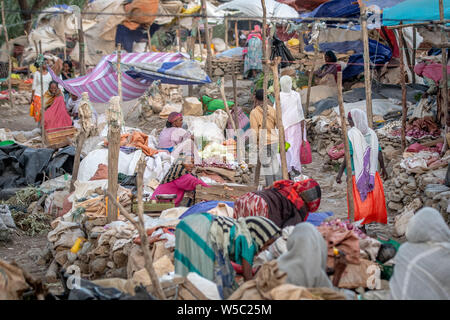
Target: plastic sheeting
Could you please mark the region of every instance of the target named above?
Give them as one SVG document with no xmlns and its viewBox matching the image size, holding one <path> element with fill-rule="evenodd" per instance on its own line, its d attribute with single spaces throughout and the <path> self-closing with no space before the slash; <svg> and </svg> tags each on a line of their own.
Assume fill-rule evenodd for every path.
<svg viewBox="0 0 450 320">
<path fill-rule="evenodd" d="M 384 99 L 373 99 L 372 102 L 372 110 L 374 115 L 378 115 L 383 116 L 391 112 L 401 112 L 402 108 L 401 106 L 393 103 L 388 100 Z M 349 111 L 355 109 L 359 109 L 366 112 L 366 99 L 358 102 L 352 103 L 344 103 L 345 116 Z M 339 115 L 339 107 L 335 107 L 333 110 Z"/>
<path fill-rule="evenodd" d="M 337 17 L 358 18 L 360 14 L 360 10 L 358 2 L 354 0 L 334 0 L 325 3 L 321 5 L 311 12 L 306 13 L 301 15 L 302 18 L 313 17 Z"/>
<path fill-rule="evenodd" d="M 392 7 L 383 10 L 382 23 L 385 26 L 399 25 L 401 21 L 404 24 L 416 23 L 423 22 L 427 20 L 440 20 L 439 7 L 439 1 L 435 0 L 432 1 L 428 0 L 406 0 Z M 450 0 L 443 0 L 444 10 L 444 19 L 450 19 Z"/>
<path fill-rule="evenodd" d="M 73 164 L 74 155 L 74 151 L 73 147 L 67 147 L 58 152 L 54 155 L 55 150 L 46 148 L 36 149 L 17 144 L 13 144 L 6 146 L 0 146 L 0 189 L 23 187 L 30 185 L 37 185 L 42 182 L 44 173 L 52 178 L 63 174 L 64 172 L 71 173 Z"/>
<path fill-rule="evenodd" d="M 261 18 L 263 14 L 262 6 L 260 1 L 234 0 L 218 7 L 219 10 L 227 10 L 225 9 L 234 10 L 239 10 L 244 16 Z M 267 17 L 269 20 L 273 17 L 284 18 L 298 18 L 299 16 L 296 10 L 288 5 L 280 3 L 274 0 L 266 0 L 265 3 L 266 7 Z"/>
</svg>

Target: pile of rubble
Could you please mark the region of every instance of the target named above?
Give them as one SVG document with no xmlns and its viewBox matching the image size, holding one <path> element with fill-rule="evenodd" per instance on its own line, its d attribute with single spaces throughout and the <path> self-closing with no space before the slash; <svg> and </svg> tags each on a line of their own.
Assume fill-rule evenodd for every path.
<svg viewBox="0 0 450 320">
<path fill-rule="evenodd" d="M 241 58 L 236 59 L 228 58 L 216 58 L 211 60 L 212 74 L 215 77 L 221 77 L 230 74 L 234 70 L 236 74 L 242 75 L 244 71 L 244 60 Z"/>
</svg>

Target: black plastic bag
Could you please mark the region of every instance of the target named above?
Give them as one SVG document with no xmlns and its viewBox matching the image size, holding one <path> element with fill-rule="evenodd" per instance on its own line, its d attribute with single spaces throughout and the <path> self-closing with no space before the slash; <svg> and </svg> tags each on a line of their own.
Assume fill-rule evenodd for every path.
<svg viewBox="0 0 450 320">
<path fill-rule="evenodd" d="M 381 245 L 376 259 L 383 264 L 388 261 L 392 259 L 396 254 L 396 249 L 392 244 L 388 243 L 384 244 L 385 243 L 381 244 Z"/>
<path fill-rule="evenodd" d="M 295 59 L 294 58 L 287 47 L 285 46 L 284 42 L 279 39 L 274 35 L 273 37 L 272 44 L 272 48 L 270 60 L 274 60 L 275 57 L 281 57 L 281 60 L 280 67 L 283 68 L 290 66 Z"/>
</svg>

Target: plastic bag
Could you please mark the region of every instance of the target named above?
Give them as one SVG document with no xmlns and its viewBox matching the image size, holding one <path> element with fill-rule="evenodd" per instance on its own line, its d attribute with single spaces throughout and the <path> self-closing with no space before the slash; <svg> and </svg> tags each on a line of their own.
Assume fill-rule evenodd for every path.
<svg viewBox="0 0 450 320">
<path fill-rule="evenodd" d="M 309 143 L 306 138 L 306 128 L 304 128 L 303 141 L 300 151 L 300 158 L 301 164 L 310 164 L 312 161 L 312 157 L 311 148 Z"/>
</svg>

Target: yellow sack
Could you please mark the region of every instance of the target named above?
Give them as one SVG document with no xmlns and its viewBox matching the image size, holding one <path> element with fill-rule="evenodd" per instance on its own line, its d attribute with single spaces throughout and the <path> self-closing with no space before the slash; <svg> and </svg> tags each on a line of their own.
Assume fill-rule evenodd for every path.
<svg viewBox="0 0 450 320">
<path fill-rule="evenodd" d="M 288 43 L 289 46 L 295 46 L 299 45 L 300 42 L 299 41 L 297 38 L 293 38 L 289 40 Z"/>
</svg>

